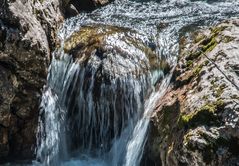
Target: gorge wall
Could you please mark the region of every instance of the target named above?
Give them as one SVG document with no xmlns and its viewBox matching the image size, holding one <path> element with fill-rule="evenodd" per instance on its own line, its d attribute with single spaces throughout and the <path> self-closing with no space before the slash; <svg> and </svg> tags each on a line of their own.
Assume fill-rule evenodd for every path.
<svg viewBox="0 0 239 166">
<path fill-rule="evenodd" d="M 239 79 L 239 75 L 238 71 L 239 67 L 239 19 L 234 19 L 222 23 L 214 27 L 197 31 L 192 33 L 187 37 L 181 38 L 180 49 L 180 59 L 173 74 L 170 86 L 163 98 L 158 103 L 152 116 L 149 137 L 145 153 L 145 162 L 157 165 L 237 165 L 239 161 L 238 121 L 239 101 L 238 91 Z"/>
</svg>

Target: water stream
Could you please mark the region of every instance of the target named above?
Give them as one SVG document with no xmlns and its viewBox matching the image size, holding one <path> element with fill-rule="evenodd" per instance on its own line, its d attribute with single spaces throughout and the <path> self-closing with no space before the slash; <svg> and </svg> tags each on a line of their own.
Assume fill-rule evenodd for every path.
<svg viewBox="0 0 239 166">
<path fill-rule="evenodd" d="M 127 28 L 143 35 L 139 35 L 139 39 L 151 47 L 157 55 L 159 60 L 166 60 L 173 68 L 176 64 L 178 52 L 178 41 L 180 36 L 186 33 L 196 29 L 215 24 L 224 19 L 239 16 L 239 0 L 226 0 L 222 1 L 218 0 L 199 1 L 193 0 L 158 0 L 153 1 L 145 0 L 118 0 L 106 6 L 89 13 L 85 13 L 65 21 L 59 32 L 59 37 L 62 41 L 62 47 L 56 50 L 49 68 L 48 81 L 44 88 L 44 92 L 42 98 L 37 140 L 36 159 L 32 165 L 95 166 L 139 166 L 147 137 L 147 133 L 150 115 L 154 108 L 155 104 L 163 95 L 169 84 L 171 76 L 171 72 L 165 73 L 160 70 L 151 70 L 141 74 L 136 75 L 129 72 L 133 67 L 137 72 L 141 68 L 134 59 L 111 56 L 102 61 L 104 65 L 113 63 L 117 67 L 104 69 L 111 74 L 109 78 L 97 83 L 98 78 L 97 73 L 102 66 L 97 59 L 91 58 L 86 66 L 78 62 L 71 55 L 64 52 L 64 41 L 68 38 L 75 32 L 87 25 L 109 25 L 122 28 Z M 126 45 L 122 41 L 114 39 L 111 44 L 120 48 L 129 54 L 140 54 L 139 58 L 144 59 L 146 55 L 139 52 Z"/>
</svg>

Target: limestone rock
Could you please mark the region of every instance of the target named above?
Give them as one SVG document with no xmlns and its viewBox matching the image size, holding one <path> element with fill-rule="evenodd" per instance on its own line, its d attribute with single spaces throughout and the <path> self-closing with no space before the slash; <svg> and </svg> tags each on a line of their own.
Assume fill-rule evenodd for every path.
<svg viewBox="0 0 239 166">
<path fill-rule="evenodd" d="M 239 53 L 239 19 L 226 21 L 216 26 L 206 30 L 198 32 L 192 35 L 192 39 L 187 50 L 185 43 L 181 43 L 180 58 L 179 62 L 174 72 L 170 87 L 164 97 L 159 101 L 151 120 L 150 132 L 148 142 L 146 146 L 146 157 L 149 161 L 158 165 L 237 165 L 239 162 L 239 137 L 238 133 L 239 129 L 238 124 L 239 99 L 238 94 L 239 76 L 238 71 Z"/>
<path fill-rule="evenodd" d="M 166 61 L 159 60 L 158 56 L 155 50 L 155 43 L 143 34 L 139 34 L 136 32 L 126 28 L 121 28 L 113 26 L 99 25 L 90 25 L 81 27 L 79 31 L 72 34 L 71 37 L 66 40 L 64 44 L 64 51 L 70 54 L 80 63 L 91 63 L 92 66 L 102 63 L 105 73 L 110 73 L 111 76 L 116 75 L 116 77 L 120 75 L 125 75 L 131 73 L 135 75 L 142 75 L 147 72 L 160 69 L 167 70 L 169 66 Z"/>
<path fill-rule="evenodd" d="M 34 153 L 34 147 L 36 139 L 36 132 L 38 120 L 38 113 L 41 94 L 41 90 L 46 81 L 47 71 L 48 65 L 50 61 L 50 52 L 54 45 L 55 37 L 55 31 L 59 22 L 60 14 L 60 8 L 52 7 L 58 3 L 57 1 L 49 1 L 50 5 L 46 6 L 45 1 L 41 3 L 38 1 L 11 1 L 0 0 L 0 83 L 0 163 L 10 160 L 15 160 L 29 158 L 33 157 Z"/>
<path fill-rule="evenodd" d="M 22 159 L 28 159 L 34 157 L 34 153 L 36 141 L 36 134 L 38 122 L 38 114 L 41 97 L 41 90 L 46 82 L 48 65 L 51 59 L 51 55 L 57 44 L 56 32 L 64 19 L 69 1 L 53 0 L 18 0 L 14 1 L 0 0 L 0 163 Z M 98 1 L 93 3 L 96 4 L 103 5 L 105 1 Z M 76 1 L 80 4 L 81 1 Z"/>
</svg>

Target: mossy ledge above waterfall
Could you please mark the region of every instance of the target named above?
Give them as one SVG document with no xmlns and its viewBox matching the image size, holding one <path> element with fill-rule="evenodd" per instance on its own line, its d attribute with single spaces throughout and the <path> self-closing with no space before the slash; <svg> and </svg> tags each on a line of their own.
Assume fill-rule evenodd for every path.
<svg viewBox="0 0 239 166">
<path fill-rule="evenodd" d="M 158 102 L 151 120 L 150 131 L 148 140 L 145 150 L 144 161 L 153 163 L 157 165 L 236 165 L 239 161 L 239 137 L 238 133 L 239 129 L 238 124 L 239 112 L 239 75 L 238 71 L 239 67 L 239 19 L 233 19 L 235 20 L 225 21 L 216 26 L 192 33 L 190 38 L 182 38 L 180 45 L 180 59 L 176 68 L 169 88 L 163 98 Z"/>
<path fill-rule="evenodd" d="M 130 73 L 137 77 L 140 75 L 147 75 L 148 72 L 157 70 L 161 70 L 167 73 L 170 69 L 170 66 L 164 58 L 159 58 L 156 48 L 156 44 L 154 40 L 147 36 L 139 33 L 135 31 L 128 28 L 99 24 L 92 24 L 90 25 L 86 25 L 81 27 L 79 31 L 74 32 L 64 43 L 64 52 L 69 53 L 79 64 L 83 65 L 87 65 L 91 62 L 91 67 L 101 62 L 103 70 L 110 75 L 123 76 Z"/>
</svg>

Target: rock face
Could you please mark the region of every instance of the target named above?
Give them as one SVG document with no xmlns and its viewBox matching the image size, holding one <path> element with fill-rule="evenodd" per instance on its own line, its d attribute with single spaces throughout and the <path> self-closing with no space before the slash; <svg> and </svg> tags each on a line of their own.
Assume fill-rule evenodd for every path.
<svg viewBox="0 0 239 166">
<path fill-rule="evenodd" d="M 239 129 L 238 124 L 239 112 L 239 71 L 238 73 L 239 65 L 239 19 L 233 20 L 222 23 L 217 26 L 204 31 L 192 34 L 190 39 L 182 39 L 181 45 L 180 58 L 179 62 L 173 74 L 171 85 L 164 97 L 159 101 L 151 120 L 151 125 L 148 142 L 146 146 L 145 155 L 145 161 L 151 162 L 151 164 L 160 165 L 237 165 L 239 162 Z"/>
<path fill-rule="evenodd" d="M 12 1 L 0 0 L 0 84 L 0 163 L 8 161 L 30 158 L 34 157 L 34 152 L 36 140 L 36 134 L 38 119 L 38 113 L 41 96 L 41 89 L 46 82 L 48 65 L 51 59 L 51 52 L 55 49 L 56 41 L 56 32 L 61 23 L 66 15 L 68 1 L 52 0 L 22 0 Z M 93 5 L 103 5 L 107 1 L 94 1 Z"/>
<path fill-rule="evenodd" d="M 38 117 L 39 104 L 41 96 L 41 89 L 46 82 L 47 70 L 50 59 L 50 55 L 51 49 L 54 49 L 55 32 L 60 22 L 61 14 L 58 1 L 48 1 L 48 6 L 46 1 L 16 1 L 8 2 L 4 0 L 0 0 L 0 83 L 0 162 L 4 162 L 8 160 L 15 160 L 28 158 L 34 155 L 34 147 L 36 139 L 36 133 Z"/>
</svg>

